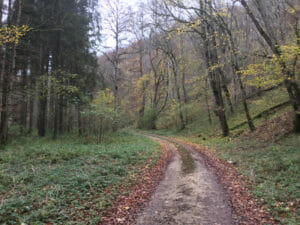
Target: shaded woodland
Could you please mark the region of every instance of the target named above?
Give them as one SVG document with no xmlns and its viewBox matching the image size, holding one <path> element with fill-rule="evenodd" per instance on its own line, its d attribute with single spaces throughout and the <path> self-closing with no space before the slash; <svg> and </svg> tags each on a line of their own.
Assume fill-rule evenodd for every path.
<svg viewBox="0 0 300 225">
<path fill-rule="evenodd" d="M 284 87 L 289 98 L 288 102 L 294 109 L 294 128 L 298 133 L 300 129 L 299 99 L 299 26 L 300 6 L 297 0 L 260 1 L 256 0 L 223 1 L 219 0 L 183 1 L 172 0 L 164 1 L 154 0 L 140 3 L 138 7 L 132 8 L 118 0 L 100 2 L 100 6 L 107 12 L 100 16 L 98 0 L 78 1 L 73 0 L 53 1 L 10 0 L 1 2 L 1 114 L 0 133 L 1 143 L 5 143 L 10 137 L 37 132 L 40 137 L 50 133 L 54 138 L 59 134 L 75 132 L 81 135 L 95 136 L 100 142 L 104 133 L 113 132 L 122 127 L 133 126 L 143 129 L 155 129 L 172 128 L 183 129 L 200 115 L 206 114 L 207 121 L 218 120 L 223 137 L 230 135 L 230 126 L 227 117 L 235 112 L 237 105 L 243 105 L 245 122 L 252 132 L 255 128 L 252 118 L 260 115 L 251 115 L 247 101 L 269 90 Z M 104 38 L 110 38 L 114 46 L 106 46 Z"/>
</svg>

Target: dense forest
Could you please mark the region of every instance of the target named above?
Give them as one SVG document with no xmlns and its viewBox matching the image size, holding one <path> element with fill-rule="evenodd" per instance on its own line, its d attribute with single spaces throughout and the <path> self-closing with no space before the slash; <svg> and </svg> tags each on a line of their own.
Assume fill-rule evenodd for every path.
<svg viewBox="0 0 300 225">
<path fill-rule="evenodd" d="M 78 116 L 76 112 L 81 111 L 80 106 L 88 103 L 96 84 L 98 67 L 96 54 L 93 49 L 99 33 L 99 17 L 97 1 L 21 1 L 1 1 L 1 47 L 1 124 L 0 129 L 1 143 L 5 143 L 9 137 L 9 129 L 18 129 L 22 133 L 32 133 L 37 129 L 39 136 L 45 136 L 46 131 L 52 132 L 55 138 L 58 133 L 73 130 Z"/>
<path fill-rule="evenodd" d="M 60 133 L 69 132 L 77 129 L 79 134 L 90 132 L 101 136 L 105 132 L 114 131 L 120 127 L 132 125 L 148 129 L 175 127 L 182 130 L 197 115 L 193 106 L 197 104 L 207 111 L 207 118 L 210 122 L 215 114 L 218 118 L 223 135 L 228 136 L 230 130 L 226 114 L 234 112 L 237 104 L 242 103 L 249 130 L 255 129 L 246 99 L 270 89 L 284 86 L 289 97 L 289 101 L 295 112 L 294 125 L 295 131 L 299 131 L 299 66 L 298 62 L 299 50 L 299 11 L 297 1 L 239 1 L 235 2 L 213 1 L 188 2 L 174 1 L 152 1 L 140 4 L 136 9 L 128 8 L 119 1 L 110 1 L 104 2 L 106 12 L 100 17 L 97 1 L 21 1 L 2 2 L 1 55 L 1 143 L 6 143 L 11 129 L 14 133 L 18 128 L 21 133 L 32 133 L 36 128 L 40 136 L 44 136 L 47 132 L 52 133 L 54 138 Z M 107 47 L 102 38 L 109 38 L 114 43 Z M 97 60 L 96 51 L 102 56 Z"/>
<path fill-rule="evenodd" d="M 93 212 L 83 213 L 79 220 L 73 211 L 68 216 L 58 208 L 45 216 L 45 211 L 29 215 L 26 204 L 33 204 L 37 197 L 31 196 L 27 203 L 18 203 L 22 209 L 12 212 L 17 193 L 29 192 L 15 187 L 28 181 L 23 177 L 17 179 L 20 168 L 13 170 L 14 149 L 23 148 L 21 155 L 28 164 L 23 166 L 35 174 L 35 164 L 26 160 L 31 157 L 41 158 L 50 164 L 78 159 L 69 169 L 81 167 L 80 157 L 87 157 L 84 171 L 89 171 L 87 164 L 111 162 L 111 169 L 103 169 L 101 173 L 113 174 L 110 181 L 102 180 L 91 172 L 86 172 L 87 185 L 74 194 L 79 197 L 81 193 L 102 193 L 115 191 L 106 188 L 121 182 L 118 176 L 127 176 L 132 168 L 139 168 L 147 158 L 159 159 L 158 146 L 136 132 L 147 132 L 189 138 L 196 143 L 225 149 L 229 142 L 242 135 L 267 143 L 270 138 L 276 144 L 281 138 L 293 136 L 292 146 L 299 147 L 300 116 L 300 4 L 297 0 L 151 0 L 130 4 L 126 1 L 116 0 L 0 0 L 0 142 L 1 146 L 0 157 L 0 224 L 11 224 L 26 221 L 30 224 L 40 220 L 44 224 L 62 224 L 66 221 L 81 221 L 85 225 L 88 218 L 93 216 Z M 289 224 L 296 224 L 296 212 L 281 212 L 276 205 L 293 208 L 299 189 L 295 177 L 298 172 L 296 150 L 282 158 L 285 150 L 278 150 L 273 156 L 276 163 L 268 168 L 266 173 L 283 170 L 293 178 L 285 182 L 294 184 L 287 193 L 294 193 L 283 199 L 270 200 L 258 191 L 254 191 L 271 210 L 279 223 L 287 224 L 285 218 L 290 218 Z M 244 173 L 252 180 L 254 173 L 263 173 L 246 158 L 257 157 L 261 153 L 239 153 L 229 150 L 219 156 L 233 164 L 237 163 L 231 157 L 246 161 L 239 168 L 252 170 Z M 277 190 L 279 175 L 275 175 L 270 185 Z M 58 198 L 69 198 L 67 192 L 57 191 Z M 75 180 L 70 180 L 70 187 L 82 188 Z M 29 144 L 43 152 L 25 150 Z M 112 200 L 101 200 L 101 210 Z M 105 161 L 92 161 L 93 155 L 98 155 Z M 232 144 L 234 149 L 255 148 L 254 146 L 243 147 Z M 100 154 L 93 146 L 105 146 Z M 44 184 L 39 190 L 46 191 L 50 184 Z M 256 163 L 265 165 L 270 158 Z M 51 153 L 51 148 L 64 150 Z M 73 205 L 76 200 L 72 199 L 66 204 Z M 8 194 L 10 187 L 17 192 Z M 144 150 L 145 158 L 137 152 Z M 130 145 L 136 143 L 131 153 Z M 44 202 L 34 208 L 44 207 Z M 93 223 L 102 219 L 97 216 Z M 79 147 L 70 147 L 76 142 Z M 63 180 L 57 180 L 64 187 Z"/>
</svg>

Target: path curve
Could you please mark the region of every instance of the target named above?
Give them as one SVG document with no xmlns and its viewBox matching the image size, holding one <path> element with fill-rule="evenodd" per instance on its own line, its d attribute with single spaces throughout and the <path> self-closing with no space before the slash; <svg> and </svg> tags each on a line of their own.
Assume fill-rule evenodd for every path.
<svg viewBox="0 0 300 225">
<path fill-rule="evenodd" d="M 175 145 L 161 138 L 155 137 L 154 140 L 167 145 L 169 149 L 177 153 L 176 154 L 166 170 L 165 177 L 161 182 L 147 205 L 145 206 L 144 210 L 137 215 L 136 225 L 231 225 L 236 224 L 233 218 L 235 218 L 226 193 L 218 181 L 216 175 L 207 168 L 202 157 L 191 148 L 180 143 L 185 148 L 190 152 L 196 163 L 196 168 L 194 172 L 188 174 L 184 174 L 181 169 L 181 165 L 182 161 Z"/>
</svg>

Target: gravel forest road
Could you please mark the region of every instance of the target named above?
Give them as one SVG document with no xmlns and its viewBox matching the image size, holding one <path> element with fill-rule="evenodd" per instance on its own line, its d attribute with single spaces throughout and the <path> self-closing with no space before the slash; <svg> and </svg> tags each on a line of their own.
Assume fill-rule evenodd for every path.
<svg viewBox="0 0 300 225">
<path fill-rule="evenodd" d="M 161 182 L 145 207 L 138 215 L 136 221 L 136 225 L 231 225 L 236 224 L 235 219 L 236 217 L 230 204 L 229 199 L 224 189 L 219 183 L 216 175 L 205 166 L 204 160 L 196 150 L 182 142 L 167 138 L 153 137 L 155 141 L 166 144 L 170 150 L 176 152 L 166 171 L 164 179 Z M 182 168 L 183 162 L 177 145 L 182 146 L 192 157 L 195 163 L 195 170 L 189 173 L 183 173 Z"/>
</svg>

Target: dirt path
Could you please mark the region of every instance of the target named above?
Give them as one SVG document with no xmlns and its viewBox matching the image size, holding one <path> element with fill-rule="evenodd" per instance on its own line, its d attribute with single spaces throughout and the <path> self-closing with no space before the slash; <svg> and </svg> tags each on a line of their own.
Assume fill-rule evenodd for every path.
<svg viewBox="0 0 300 225">
<path fill-rule="evenodd" d="M 164 179 L 160 184 L 143 211 L 137 215 L 136 225 L 222 225 L 228 225 L 235 224 L 234 219 L 234 215 L 228 202 L 229 202 L 224 190 L 218 182 L 216 176 L 210 171 L 206 167 L 203 160 L 200 155 L 188 146 L 182 145 L 185 149 L 189 151 L 194 159 L 196 164 L 196 168 L 192 173 L 184 174 L 181 167 L 182 161 L 176 147 L 168 141 L 159 138 L 155 138 L 156 141 L 166 143 L 170 149 L 176 152 L 175 156 L 169 165 Z"/>
</svg>

